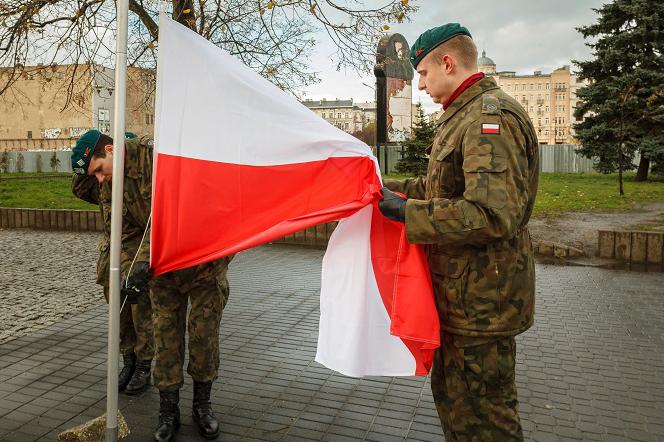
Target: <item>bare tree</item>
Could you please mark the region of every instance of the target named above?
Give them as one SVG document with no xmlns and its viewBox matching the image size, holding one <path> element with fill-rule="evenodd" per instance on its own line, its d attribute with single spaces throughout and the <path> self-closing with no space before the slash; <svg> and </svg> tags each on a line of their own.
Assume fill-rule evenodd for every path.
<svg viewBox="0 0 664 442">
<path fill-rule="evenodd" d="M 376 44 L 390 23 L 405 21 L 416 8 L 407 0 L 173 0 L 166 3 L 173 18 L 239 58 L 247 65 L 283 89 L 296 93 L 302 87 L 319 81 L 309 55 L 316 44 L 316 37 L 322 35 L 331 40 L 336 48 L 334 59 L 338 69 L 349 68 L 359 72 L 368 72 L 373 65 Z M 74 96 L 76 79 L 81 77 L 83 71 L 113 66 L 116 19 L 115 2 L 100 0 L 0 0 L 0 66 L 8 67 L 0 79 L 0 96 L 22 75 L 32 74 L 58 64 L 72 64 L 79 67 L 71 70 L 70 97 Z M 131 66 L 155 69 L 158 44 L 158 17 L 160 0 L 130 0 L 128 58 Z M 381 6 L 367 7 L 364 3 L 375 5 Z"/>
</svg>

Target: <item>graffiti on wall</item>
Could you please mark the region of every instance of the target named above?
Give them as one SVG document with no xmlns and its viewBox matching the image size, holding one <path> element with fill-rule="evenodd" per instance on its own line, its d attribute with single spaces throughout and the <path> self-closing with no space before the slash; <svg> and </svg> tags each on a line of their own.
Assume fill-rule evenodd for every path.
<svg viewBox="0 0 664 442">
<path fill-rule="evenodd" d="M 48 139 L 52 139 L 59 138 L 62 132 L 61 128 L 46 128 L 41 130 L 42 139 L 43 138 Z"/>
<path fill-rule="evenodd" d="M 69 136 L 72 138 L 77 138 L 84 134 L 90 128 L 82 127 L 70 127 L 69 130 Z"/>
</svg>

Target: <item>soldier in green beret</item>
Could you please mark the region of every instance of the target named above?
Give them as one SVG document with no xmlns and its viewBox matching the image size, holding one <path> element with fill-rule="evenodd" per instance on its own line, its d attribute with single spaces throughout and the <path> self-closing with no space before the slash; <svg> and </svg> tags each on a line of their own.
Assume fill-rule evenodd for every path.
<svg viewBox="0 0 664 442">
<path fill-rule="evenodd" d="M 154 356 L 154 343 L 151 306 L 147 294 L 143 296 L 122 296 L 123 304 L 120 315 L 120 351 L 123 356 L 123 367 L 119 374 L 118 384 L 119 390 L 131 395 L 138 394 L 147 389 L 150 384 L 151 363 Z M 74 195 L 83 200 L 99 206 L 103 222 L 104 231 L 99 246 L 99 256 L 97 264 L 97 283 L 103 286 L 104 296 L 108 302 L 109 291 L 110 241 L 111 209 L 111 186 L 109 181 L 99 182 L 95 176 L 83 175 L 74 172 L 72 179 L 72 191 Z M 96 130 L 90 130 L 79 139 L 76 150 L 84 152 L 88 147 L 91 153 L 96 144 L 112 144 L 111 139 Z M 127 140 L 138 138 L 134 134 L 128 131 L 125 136 Z M 123 269 L 125 275 L 129 269 L 125 261 Z M 82 168 L 80 164 L 76 164 L 77 168 Z"/>
<path fill-rule="evenodd" d="M 211 408 L 211 387 L 218 374 L 219 362 L 219 327 L 223 309 L 229 297 L 229 288 L 226 276 L 230 257 L 157 276 L 151 277 L 149 266 L 150 234 L 149 222 L 151 207 L 153 159 L 153 140 L 149 137 L 142 137 L 125 143 L 125 157 L 121 265 L 123 270 L 133 263 L 130 275 L 123 274 L 123 280 L 130 289 L 140 292 L 148 292 L 152 307 L 156 361 L 154 369 L 154 382 L 160 393 L 159 423 L 154 436 L 154 441 L 172 441 L 180 426 L 179 391 L 183 384 L 183 369 L 185 349 L 185 332 L 189 329 L 189 363 L 187 369 L 194 382 L 192 416 L 201 435 L 208 439 L 217 438 L 219 431 L 219 424 Z M 86 133 L 72 151 L 72 166 L 76 174 L 96 177 L 101 184 L 112 179 L 113 147 L 109 137 L 90 143 Z M 187 307 L 190 302 L 191 308 L 187 317 Z"/>
<path fill-rule="evenodd" d="M 455 22 L 425 31 L 411 47 L 410 60 L 419 74 L 419 89 L 427 92 L 435 102 L 442 105 L 444 112 L 435 123 L 437 127 L 426 176 L 403 180 L 385 180 L 384 199 L 378 204 L 383 215 L 404 224 L 409 242 L 425 245 L 441 327 L 441 346 L 435 354 L 431 377 L 432 393 L 447 441 L 494 440 L 523 440 L 515 381 L 516 336 L 532 326 L 534 313 L 535 272 L 532 246 L 527 226 L 537 194 L 539 162 L 537 136 L 528 115 L 518 103 L 498 87 L 495 80 L 478 72 L 476 47 L 468 30 Z M 406 199 L 394 192 L 406 194 Z"/>
</svg>

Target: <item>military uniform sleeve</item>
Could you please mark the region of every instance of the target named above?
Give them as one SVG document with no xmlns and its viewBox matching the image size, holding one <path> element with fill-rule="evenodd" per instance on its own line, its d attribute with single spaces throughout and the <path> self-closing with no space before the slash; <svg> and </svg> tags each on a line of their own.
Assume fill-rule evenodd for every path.
<svg viewBox="0 0 664 442">
<path fill-rule="evenodd" d="M 142 144 L 135 152 L 132 176 L 125 179 L 125 187 L 127 191 L 123 213 L 123 271 L 126 263 L 131 264 L 135 256 L 135 262 L 150 262 L 150 241 L 151 229 L 149 223 L 151 207 L 153 150 L 151 137 L 144 137 L 135 142 Z"/>
<path fill-rule="evenodd" d="M 85 175 L 74 174 L 72 178 L 72 193 L 78 198 L 82 200 L 95 205 L 99 204 L 100 188 L 99 182 L 96 177 Z"/>
<path fill-rule="evenodd" d="M 141 163 L 141 195 L 143 199 L 144 208 L 141 212 L 142 216 L 142 222 L 145 227 L 145 237 L 138 252 L 138 259 L 150 263 L 151 221 L 151 208 L 153 172 L 153 141 L 151 137 L 144 137 L 141 142 L 146 146 Z"/>
<path fill-rule="evenodd" d="M 408 199 L 406 207 L 406 229 L 408 240 L 412 243 L 433 243 L 455 245 L 483 245 L 496 240 L 513 238 L 522 223 L 528 202 L 528 159 L 526 151 L 526 141 L 517 117 L 504 111 L 501 115 L 483 115 L 468 126 L 462 140 L 463 158 L 463 175 L 466 189 L 461 197 L 452 199 L 436 198 L 429 200 Z M 499 134 L 481 134 L 485 124 L 500 125 Z"/>
<path fill-rule="evenodd" d="M 409 198 L 421 199 L 424 198 L 425 192 L 425 178 L 421 177 L 417 177 L 415 178 L 409 178 L 401 180 L 393 179 L 385 179 L 383 183 L 385 187 L 392 191 L 404 194 Z"/>
</svg>

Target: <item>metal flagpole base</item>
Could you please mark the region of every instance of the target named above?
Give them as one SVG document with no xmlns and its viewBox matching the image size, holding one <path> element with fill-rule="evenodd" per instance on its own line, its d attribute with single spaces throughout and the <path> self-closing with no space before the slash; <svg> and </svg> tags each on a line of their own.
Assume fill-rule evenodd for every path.
<svg viewBox="0 0 664 442">
<path fill-rule="evenodd" d="M 118 428 L 116 427 L 114 428 L 107 428 L 106 431 L 106 442 L 117 442 L 118 440 Z"/>
</svg>

